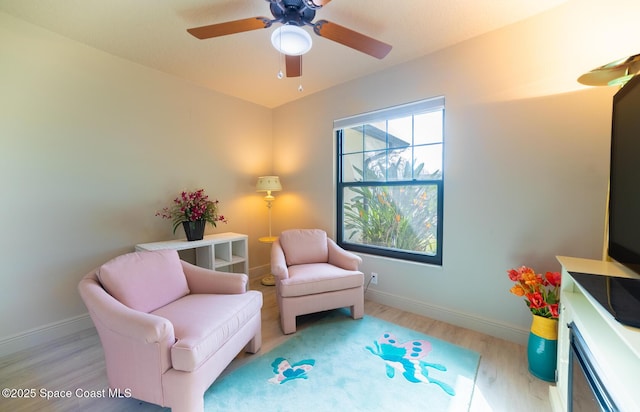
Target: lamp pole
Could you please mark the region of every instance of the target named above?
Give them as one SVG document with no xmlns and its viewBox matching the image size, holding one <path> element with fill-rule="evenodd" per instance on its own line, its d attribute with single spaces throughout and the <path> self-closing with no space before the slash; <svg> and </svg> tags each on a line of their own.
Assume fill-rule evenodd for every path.
<svg viewBox="0 0 640 412">
<path fill-rule="evenodd" d="M 267 202 L 268 214 L 268 224 L 269 229 L 268 233 L 270 239 L 272 236 L 272 219 L 271 215 L 272 203 L 275 199 L 275 197 L 271 195 L 271 190 L 267 190 L 267 194 L 265 197 L 265 201 Z"/>
<path fill-rule="evenodd" d="M 272 204 L 275 198 L 272 194 L 272 191 L 280 191 L 282 188 L 278 176 L 260 176 L 256 185 L 257 192 L 265 192 L 268 194 L 263 198 L 267 204 L 268 212 L 268 221 L 269 229 L 267 237 L 261 237 L 257 240 L 262 243 L 272 244 L 277 238 L 272 235 Z M 271 286 L 275 285 L 275 277 L 271 274 L 264 276 L 261 282 L 264 285 Z"/>
</svg>

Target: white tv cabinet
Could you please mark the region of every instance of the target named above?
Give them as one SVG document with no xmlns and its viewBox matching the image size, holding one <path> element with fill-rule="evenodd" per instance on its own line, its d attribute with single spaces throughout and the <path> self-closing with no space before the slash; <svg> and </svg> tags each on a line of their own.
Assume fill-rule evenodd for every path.
<svg viewBox="0 0 640 412">
<path fill-rule="evenodd" d="M 186 239 L 172 240 L 140 244 L 135 246 L 135 251 L 150 251 L 168 249 L 180 251 L 181 250 L 195 249 L 196 265 L 215 270 L 248 274 L 248 235 L 229 232 L 204 236 L 203 240 L 191 241 L 187 241 Z"/>
<path fill-rule="evenodd" d="M 577 326 L 600 368 L 600 374 L 620 411 L 640 411 L 640 398 L 638 385 L 640 374 L 640 329 L 621 325 L 587 292 L 570 276 L 570 272 L 638 278 L 620 265 L 612 262 L 566 257 L 557 257 L 562 266 L 561 311 L 559 320 L 558 343 L 557 376 L 556 386 L 550 386 L 550 399 L 554 412 L 566 412 L 568 408 L 568 382 L 570 346 L 568 324 L 573 321 Z"/>
</svg>

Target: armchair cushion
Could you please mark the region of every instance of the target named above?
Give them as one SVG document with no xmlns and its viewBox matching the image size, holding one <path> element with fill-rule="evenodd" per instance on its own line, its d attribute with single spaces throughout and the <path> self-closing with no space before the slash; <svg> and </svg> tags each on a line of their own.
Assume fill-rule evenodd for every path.
<svg viewBox="0 0 640 412">
<path fill-rule="evenodd" d="M 281 297 L 291 297 L 312 295 L 329 292 L 360 287 L 363 285 L 364 279 L 363 273 L 356 270 L 346 270 L 332 265 L 328 263 L 317 263 L 315 264 L 306 264 L 289 267 L 289 277 L 281 280 L 279 287 L 279 292 Z"/>
<path fill-rule="evenodd" d="M 171 361 L 174 369 L 188 372 L 192 372 L 207 360 L 256 314 L 260 312 L 262 305 L 262 294 L 257 291 L 248 291 L 242 294 L 221 295 L 199 294 L 192 294 L 170 303 L 152 312 L 153 314 L 169 320 L 173 324 L 176 341 L 171 350 Z"/>
<path fill-rule="evenodd" d="M 189 290 L 187 282 L 178 254 L 175 250 L 161 250 L 152 252 L 134 252 L 119 256 L 102 265 L 98 272 L 100 282 L 109 294 L 128 307 L 139 311 L 148 313 L 188 294 Z"/>
<path fill-rule="evenodd" d="M 295 229 L 282 232 L 279 239 L 281 245 L 285 252 L 285 257 L 287 266 L 302 264 L 317 263 L 328 263 L 329 255 L 326 232 L 318 229 L 307 229 L 305 230 Z"/>
</svg>

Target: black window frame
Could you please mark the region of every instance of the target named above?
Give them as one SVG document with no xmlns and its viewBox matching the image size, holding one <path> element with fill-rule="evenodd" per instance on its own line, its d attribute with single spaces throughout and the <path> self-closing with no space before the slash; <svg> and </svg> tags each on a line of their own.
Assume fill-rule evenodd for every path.
<svg viewBox="0 0 640 412">
<path fill-rule="evenodd" d="M 334 127 L 336 143 L 336 183 L 337 231 L 336 242 L 344 249 L 360 253 L 442 266 L 443 236 L 444 184 L 445 175 L 444 170 L 444 157 L 445 145 L 444 118 L 445 114 L 444 97 L 437 97 L 360 115 L 334 122 Z M 415 115 L 434 110 L 442 110 L 442 148 L 443 166 L 438 179 L 426 179 L 365 181 L 343 182 L 343 131 L 350 123 L 354 125 L 374 121 L 383 121 L 404 116 Z M 352 187 L 364 187 L 412 186 L 435 186 L 438 200 L 437 204 L 436 251 L 433 255 L 392 248 L 354 243 L 344 238 L 344 214 L 343 195 L 345 191 Z"/>
</svg>

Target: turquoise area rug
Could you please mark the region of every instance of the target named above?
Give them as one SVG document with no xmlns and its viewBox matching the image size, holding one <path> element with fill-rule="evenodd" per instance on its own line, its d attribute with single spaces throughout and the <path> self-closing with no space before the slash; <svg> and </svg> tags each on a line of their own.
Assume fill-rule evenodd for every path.
<svg viewBox="0 0 640 412">
<path fill-rule="evenodd" d="M 205 410 L 209 412 L 218 411 L 345 411 L 468 411 L 480 358 L 477 353 L 406 328 L 369 316 L 359 320 L 352 320 L 346 311 L 340 310 L 328 313 L 324 318 L 297 332 L 281 345 L 252 359 L 242 366 L 216 381 L 205 394 Z"/>
</svg>

